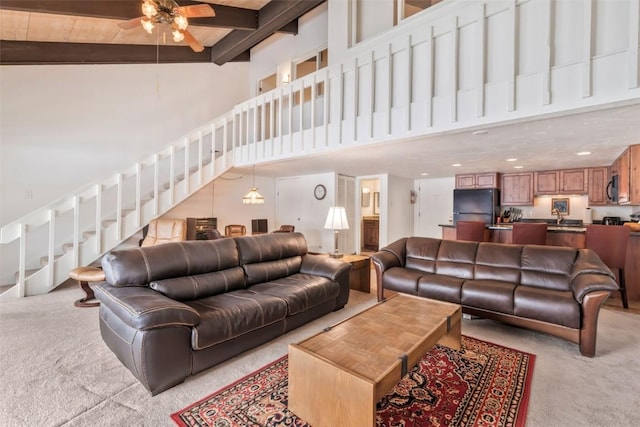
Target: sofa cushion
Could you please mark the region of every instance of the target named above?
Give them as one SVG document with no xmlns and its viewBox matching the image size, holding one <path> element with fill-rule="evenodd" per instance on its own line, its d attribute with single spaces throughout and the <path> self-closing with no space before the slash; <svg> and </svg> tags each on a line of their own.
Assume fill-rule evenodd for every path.
<svg viewBox="0 0 640 427">
<path fill-rule="evenodd" d="M 296 274 L 286 277 L 264 283 L 257 284 L 248 288 L 252 291 L 280 298 L 287 303 L 288 311 L 288 315 L 294 315 L 313 307 L 334 299 L 339 295 L 339 284 L 321 276 L 314 276 L 306 274 Z"/>
<path fill-rule="evenodd" d="M 423 297 L 460 304 L 461 290 L 464 279 L 446 276 L 426 274 L 418 280 L 418 295 Z"/>
<path fill-rule="evenodd" d="M 474 273 L 475 259 L 478 246 L 477 242 L 456 241 L 448 240 L 442 240 L 438 252 L 435 274 L 439 274 L 467 279 L 472 279 Z"/>
<path fill-rule="evenodd" d="M 200 323 L 192 329 L 192 346 L 194 350 L 200 350 L 231 339 L 257 329 L 283 320 L 287 314 L 287 305 L 282 299 L 266 294 L 244 289 L 197 300 L 184 302 L 200 314 Z"/>
<path fill-rule="evenodd" d="M 494 311 L 509 314 L 513 314 L 513 294 L 517 285 L 511 283 L 492 280 L 469 280 L 464 282 L 461 292 L 461 304 L 466 306 Z"/>
<path fill-rule="evenodd" d="M 218 239 L 220 240 L 174 242 L 156 246 L 110 251 L 102 257 L 102 265 L 107 282 L 114 286 L 145 286 L 152 281 L 185 276 L 202 274 L 233 267 L 239 265 L 238 255 L 234 239 Z"/>
<path fill-rule="evenodd" d="M 383 273 L 384 281 L 384 288 L 413 295 L 417 295 L 418 280 L 427 273 L 402 267 L 394 267 L 387 270 Z"/>
<path fill-rule="evenodd" d="M 521 273 L 521 285 L 533 286 L 563 291 L 570 290 L 570 281 L 573 270 L 573 266 L 577 256 L 577 250 L 573 248 L 531 245 L 525 245 L 522 250 Z"/>
<path fill-rule="evenodd" d="M 520 286 L 515 290 L 514 297 L 514 314 L 521 317 L 539 320 L 572 328 L 577 329 L 581 328 L 581 311 L 580 306 L 574 297 L 572 291 L 557 291 L 530 286 Z"/>
<path fill-rule="evenodd" d="M 479 244 L 476 256 L 476 264 L 474 274 L 474 279 L 479 280 L 494 280 L 515 283 L 520 283 L 521 273 L 520 275 L 522 246 L 520 245 L 512 245 L 486 242 Z"/>
<path fill-rule="evenodd" d="M 434 274 L 436 265 L 436 261 L 441 241 L 440 239 L 413 237 L 407 240 L 406 245 L 406 258 L 405 267 Z"/>
<path fill-rule="evenodd" d="M 306 241 L 301 233 L 272 233 L 262 235 L 238 237 L 234 238 L 238 248 L 240 263 L 244 269 L 248 286 L 273 280 L 288 276 L 299 272 L 302 261 L 302 256 L 307 253 Z"/>
<path fill-rule="evenodd" d="M 216 272 L 202 274 L 161 280 L 151 282 L 149 286 L 153 289 L 175 300 L 182 301 L 197 299 L 245 288 L 244 271 L 240 266 L 231 268 Z"/>
</svg>

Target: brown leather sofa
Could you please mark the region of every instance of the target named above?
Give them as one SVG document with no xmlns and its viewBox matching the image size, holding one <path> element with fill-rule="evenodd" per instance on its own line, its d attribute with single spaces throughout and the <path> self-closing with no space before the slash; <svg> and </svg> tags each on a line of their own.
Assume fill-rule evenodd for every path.
<svg viewBox="0 0 640 427">
<path fill-rule="evenodd" d="M 483 242 L 470 242 L 417 237 L 402 238 L 372 255 L 377 277 L 378 300 L 383 300 L 384 289 L 460 304 L 465 313 L 501 321 L 555 335 L 578 344 L 583 355 L 595 356 L 598 314 L 602 302 L 618 287 L 611 272 L 594 252 L 586 249 L 533 245 L 518 245 Z"/>
<path fill-rule="evenodd" d="M 350 264 L 326 257 L 307 254 L 306 241 L 301 233 L 282 233 L 198 241 L 185 241 L 144 248 L 137 248 L 108 252 L 101 262 L 107 280 L 96 287 L 95 293 L 100 302 L 100 329 L 103 340 L 146 389 L 154 395 L 182 382 L 187 376 L 197 373 L 332 311 L 342 308 L 348 301 Z"/>
</svg>

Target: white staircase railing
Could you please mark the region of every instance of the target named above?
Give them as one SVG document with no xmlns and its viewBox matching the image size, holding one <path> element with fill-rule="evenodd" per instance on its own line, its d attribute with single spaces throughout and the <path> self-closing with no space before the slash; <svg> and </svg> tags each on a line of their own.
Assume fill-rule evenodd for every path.
<svg viewBox="0 0 640 427">
<path fill-rule="evenodd" d="M 155 216 L 160 215 L 231 167 L 328 152 L 343 147 L 410 138 L 421 144 L 421 137 L 471 127 L 533 118 L 543 115 L 558 115 L 599 106 L 640 102 L 639 21 L 640 0 L 577 2 L 565 2 L 554 12 L 550 2 L 514 1 L 449 2 L 433 13 L 418 14 L 380 37 L 351 48 L 350 58 L 235 106 L 231 112 L 187 134 L 183 140 L 108 179 L 83 188 L 0 229 L 0 244 L 11 246 L 18 283 L 7 292 L 19 296 L 47 292 L 66 279 L 71 268 L 90 263 L 134 233 Z M 562 32 L 581 32 L 571 43 L 587 41 L 579 62 L 569 55 L 572 45 L 553 57 L 550 48 Z M 513 38 L 488 37 L 508 30 L 516 33 Z M 603 8 L 603 19 L 590 18 Z"/>
</svg>

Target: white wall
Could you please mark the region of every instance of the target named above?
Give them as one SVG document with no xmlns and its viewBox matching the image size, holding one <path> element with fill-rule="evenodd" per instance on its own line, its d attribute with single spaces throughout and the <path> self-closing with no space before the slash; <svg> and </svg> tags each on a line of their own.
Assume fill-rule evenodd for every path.
<svg viewBox="0 0 640 427">
<path fill-rule="evenodd" d="M 292 76 L 291 64 L 293 60 L 303 59 L 315 54 L 327 46 L 328 20 L 327 3 L 325 2 L 299 19 L 297 35 L 283 34 L 276 34 L 251 49 L 251 62 L 249 79 L 252 97 L 256 95 L 258 81 L 277 72 L 277 85 L 282 85 L 283 78 L 287 75 Z M 329 52 L 329 61 L 333 60 L 330 52 Z"/>
<path fill-rule="evenodd" d="M 249 205 L 242 204 L 242 197 L 249 191 L 252 184 L 252 174 L 241 175 L 236 173 L 228 173 L 217 179 L 194 194 L 179 205 L 167 212 L 163 217 L 171 218 L 204 217 L 217 217 L 217 229 L 223 234 L 226 225 L 233 224 L 246 225 L 247 233 L 251 235 L 251 219 L 267 219 L 269 232 L 277 228 L 275 216 L 276 199 L 275 188 L 275 180 L 270 177 L 255 176 L 255 181 L 258 191 L 265 199 L 265 204 Z"/>
<path fill-rule="evenodd" d="M 415 218 L 414 235 L 423 237 L 442 238 L 442 233 L 441 228 L 438 224 L 447 224 L 452 223 L 453 205 L 453 191 L 455 187 L 455 177 L 448 177 L 446 178 L 421 179 L 415 181 L 415 190 L 417 193 L 417 202 L 415 205 Z"/>
<path fill-rule="evenodd" d="M 140 159 L 170 144 L 190 130 L 230 110 L 233 105 L 248 98 L 248 64 L 230 63 L 221 67 L 213 64 L 104 65 L 0 66 L 0 142 L 1 181 L 0 188 L 0 225 L 4 225 L 80 187 L 131 166 Z"/>
<path fill-rule="evenodd" d="M 386 211 L 387 232 L 386 236 L 380 235 L 380 248 L 403 237 L 408 237 L 413 235 L 414 221 L 414 210 L 413 206 L 410 202 L 410 193 L 414 188 L 414 180 L 389 175 L 387 181 L 387 190 L 381 193 L 381 206 L 384 204 Z"/>
</svg>

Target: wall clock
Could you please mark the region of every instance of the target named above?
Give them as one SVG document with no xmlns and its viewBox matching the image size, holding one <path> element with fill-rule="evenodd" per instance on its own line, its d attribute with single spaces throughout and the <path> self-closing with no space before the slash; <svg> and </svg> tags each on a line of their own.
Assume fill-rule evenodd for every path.
<svg viewBox="0 0 640 427">
<path fill-rule="evenodd" d="M 314 190 L 314 195 L 317 200 L 321 200 L 325 198 L 326 194 L 326 188 L 324 185 L 320 184 L 316 186 Z"/>
</svg>

